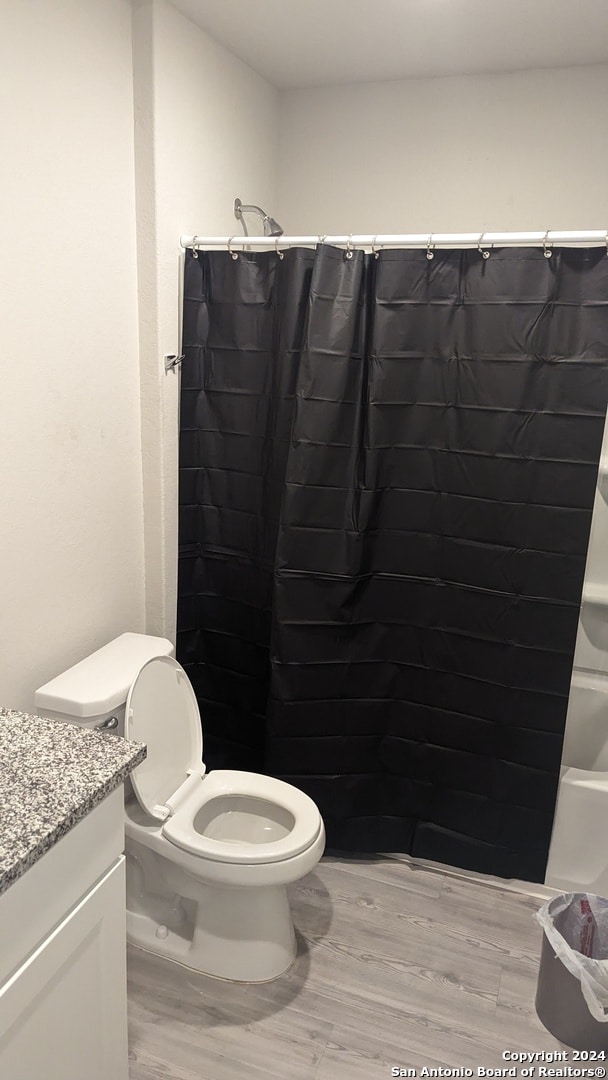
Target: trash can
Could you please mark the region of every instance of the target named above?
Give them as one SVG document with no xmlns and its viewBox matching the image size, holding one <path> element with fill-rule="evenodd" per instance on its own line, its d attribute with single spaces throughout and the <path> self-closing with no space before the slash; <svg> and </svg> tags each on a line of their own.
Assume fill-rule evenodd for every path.
<svg viewBox="0 0 608 1080">
<path fill-rule="evenodd" d="M 562 1042 L 576 1049 L 595 1051 L 608 1051 L 608 899 L 590 894 L 569 893 L 552 899 L 534 916 L 544 930 L 535 1005 L 538 1017 L 549 1032 Z"/>
</svg>

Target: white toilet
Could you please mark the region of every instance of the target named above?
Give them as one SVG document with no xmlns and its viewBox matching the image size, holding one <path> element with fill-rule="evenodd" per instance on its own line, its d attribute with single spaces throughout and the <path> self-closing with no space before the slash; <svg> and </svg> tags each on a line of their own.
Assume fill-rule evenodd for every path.
<svg viewBox="0 0 608 1080">
<path fill-rule="evenodd" d="M 193 688 L 183 668 L 173 659 L 170 641 L 127 632 L 37 690 L 34 705 L 39 713 L 147 743 L 147 757 L 126 783 L 125 818 L 127 869 L 127 935 L 134 944 L 212 976 L 247 982 L 267 981 L 283 973 L 295 958 L 296 944 L 286 886 L 310 872 L 321 858 L 325 842 L 324 825 L 317 806 L 306 794 L 277 779 L 244 771 L 216 770 L 206 776 L 203 762 L 201 720 Z"/>
</svg>

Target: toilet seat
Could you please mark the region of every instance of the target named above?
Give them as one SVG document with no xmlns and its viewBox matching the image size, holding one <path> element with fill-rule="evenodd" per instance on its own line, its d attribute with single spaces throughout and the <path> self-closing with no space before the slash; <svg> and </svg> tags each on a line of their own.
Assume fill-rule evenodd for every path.
<svg viewBox="0 0 608 1080">
<path fill-rule="evenodd" d="M 179 790 L 191 772 L 204 776 L 205 768 L 202 762 L 203 745 L 201 719 L 194 691 L 186 673 L 179 663 L 169 656 L 157 656 L 143 664 L 133 682 L 127 695 L 125 718 L 125 738 L 147 744 L 147 758 L 131 773 L 131 782 L 140 805 L 156 821 L 165 821 L 172 811 L 170 800 Z"/>
<path fill-rule="evenodd" d="M 190 853 L 213 861 L 246 864 L 258 864 L 278 862 L 299 854 L 311 846 L 319 836 L 322 824 L 317 806 L 306 794 L 278 779 L 251 773 L 218 769 L 197 782 L 163 825 L 162 833 L 173 844 Z M 231 798 L 247 798 L 279 807 L 293 817 L 294 822 L 289 832 L 282 838 L 265 843 L 250 842 L 246 840 L 227 841 L 204 835 L 196 830 L 194 823 L 196 815 L 215 799 Z"/>
<path fill-rule="evenodd" d="M 324 828 L 317 805 L 307 795 L 287 783 L 271 777 L 241 771 L 217 770 L 206 776 L 202 759 L 203 743 L 200 713 L 193 688 L 184 669 L 172 657 L 160 656 L 150 660 L 141 667 L 129 691 L 125 717 L 125 734 L 128 739 L 147 743 L 147 758 L 131 773 L 131 782 L 139 804 L 150 817 L 162 824 L 161 833 L 170 843 L 187 852 L 211 861 L 238 864 L 256 864 L 275 863 L 294 857 L 313 845 Z M 204 835 L 195 826 L 195 818 L 215 799 L 224 799 L 226 813 L 233 812 L 227 800 L 234 800 L 236 811 L 238 800 L 257 800 L 263 816 L 263 803 L 287 813 L 294 821 L 286 835 L 268 842 L 251 842 L 246 839 L 226 840 Z"/>
</svg>

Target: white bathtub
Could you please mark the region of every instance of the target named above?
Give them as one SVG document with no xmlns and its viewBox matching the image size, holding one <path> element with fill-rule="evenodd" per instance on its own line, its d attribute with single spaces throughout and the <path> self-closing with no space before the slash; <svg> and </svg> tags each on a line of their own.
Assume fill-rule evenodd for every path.
<svg viewBox="0 0 608 1080">
<path fill-rule="evenodd" d="M 586 672 L 575 669 L 572 676 L 557 802 L 545 882 L 548 886 L 565 891 L 587 891 L 608 896 L 608 675 Z"/>
</svg>

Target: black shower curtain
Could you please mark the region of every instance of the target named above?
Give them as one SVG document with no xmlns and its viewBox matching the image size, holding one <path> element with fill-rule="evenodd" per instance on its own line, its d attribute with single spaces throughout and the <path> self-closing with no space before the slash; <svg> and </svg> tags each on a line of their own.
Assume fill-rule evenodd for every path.
<svg viewBox="0 0 608 1080">
<path fill-rule="evenodd" d="M 608 258 L 602 249 L 555 249 L 549 259 L 538 249 L 500 249 L 484 261 L 477 250 L 441 251 L 384 250 L 379 257 L 322 246 L 276 253 L 186 253 L 181 408 L 178 656 L 190 675 L 201 706 L 207 766 L 263 770 L 298 785 L 316 800 L 325 819 L 330 847 L 354 851 L 396 851 L 503 876 L 542 881 L 549 842 L 595 483 L 608 391 Z"/>
</svg>

